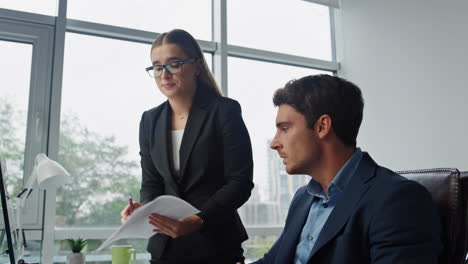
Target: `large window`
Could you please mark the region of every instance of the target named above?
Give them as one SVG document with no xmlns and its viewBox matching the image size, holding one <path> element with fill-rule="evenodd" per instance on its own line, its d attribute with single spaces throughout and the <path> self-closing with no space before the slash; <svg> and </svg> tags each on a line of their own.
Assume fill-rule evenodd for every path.
<svg viewBox="0 0 468 264">
<path fill-rule="evenodd" d="M 242 107 L 243 116 L 251 138 L 254 158 L 254 179 L 258 194 L 248 201 L 245 207 L 256 205 L 262 211 L 261 207 L 275 207 L 266 210 L 271 213 L 268 217 L 258 213 L 256 220 L 241 210 L 249 225 L 283 225 L 285 215 L 280 209 L 288 206 L 294 192 L 298 188 L 297 184 L 293 187 L 291 176 L 284 172 L 284 167 L 276 152 L 270 149 L 269 145 L 276 131 L 275 120 L 277 109 L 273 106 L 272 99 L 274 91 L 290 80 L 308 75 L 328 72 L 303 68 L 243 59 L 235 58 L 229 58 L 228 62 L 229 90 L 229 96 L 239 101 Z M 292 177 L 303 179 L 301 186 L 305 181 L 304 176 L 292 176 Z M 280 200 L 282 196 L 287 204 Z"/>
<path fill-rule="evenodd" d="M 7 41 L 0 36 L 0 67 L 2 74 L 0 81 L 0 124 L 3 154 L 8 153 L 10 174 L 17 180 L 11 186 L 20 190 L 25 169 L 30 171 L 34 153 L 44 152 L 59 161 L 71 174 L 73 182 L 58 190 L 56 200 L 36 195 L 36 208 L 27 212 L 42 220 L 44 208 L 56 208 L 54 237 L 36 247 L 42 236 L 40 223 L 30 227 L 27 239 L 37 248 L 32 250 L 30 262 L 37 262 L 38 251 L 47 252 L 57 264 L 64 261 L 67 250 L 65 239 L 78 236 L 91 239 L 87 259 L 96 263 L 110 263 L 110 253 L 108 248 L 99 254 L 90 253 L 120 225 L 119 213 L 126 204 L 130 194 L 138 201 L 141 176 L 138 137 L 139 122 L 142 112 L 158 105 L 166 99 L 143 68 L 150 65 L 150 45 L 157 34 L 176 28 L 186 29 L 199 40 L 210 67 L 214 70 L 219 83 L 227 83 L 226 95 L 240 102 L 245 122 L 251 136 L 255 167 L 254 176 L 255 188 L 250 199 L 239 211 L 251 238 L 244 245 L 247 262 L 261 256 L 272 245 L 281 230 L 291 199 L 298 187 L 306 183 L 310 177 L 287 175 L 275 151 L 268 148 L 274 134 L 276 110 L 271 102 L 273 92 L 292 79 L 319 73 L 333 74 L 338 68 L 338 63 L 333 61 L 329 9 L 306 1 L 188 0 L 158 1 L 74 1 L 60 0 L 58 17 L 55 0 L 45 1 L 41 7 L 21 1 L 7 1 L 6 9 L 0 7 L 0 22 L 28 24 L 32 31 L 37 27 L 47 27 L 56 34 L 44 36 L 52 42 L 38 51 L 27 41 Z M 122 241 L 136 245 L 141 263 L 147 260 L 144 240 Z M 34 65 L 34 54 L 51 62 L 52 66 Z M 30 66 L 41 72 L 41 78 L 30 81 L 29 76 L 37 76 Z M 28 149 L 28 135 L 34 140 L 33 148 Z M 32 15 L 21 11 L 36 13 Z M 39 83 L 40 89 L 34 88 Z"/>
<path fill-rule="evenodd" d="M 68 18 L 119 26 L 144 30 L 154 32 L 165 32 L 175 28 L 181 28 L 190 32 L 198 39 L 211 40 L 211 0 L 172 0 L 168 1 L 164 0 L 139 1 L 129 0 L 118 1 L 108 0 L 101 0 L 97 1 L 89 0 L 81 0 L 77 1 L 69 1 L 68 14 Z"/>
<path fill-rule="evenodd" d="M 228 42 L 231 44 L 308 57 L 326 60 L 331 60 L 332 56 L 329 11 L 327 7 L 300 0 L 293 1 L 275 0 L 258 0 L 254 1 L 246 0 L 236 0 L 234 1 L 227 1 L 228 5 Z"/>
<path fill-rule="evenodd" d="M 48 141 L 47 135 L 49 125 L 48 118 L 50 103 L 50 96 L 51 74 L 53 27 L 45 24 L 20 21 L 17 11 L 7 11 L 0 9 L 1 14 L 11 13 L 6 17 L 17 17 L 13 20 L 0 18 L 0 55 L 2 59 L 0 63 L 0 71 L 2 75 L 0 82 L 0 158 L 7 168 L 5 177 L 10 198 L 17 197 L 32 174 L 32 167 L 35 155 L 40 152 L 46 152 Z M 33 185 L 33 191 L 26 196 L 22 195 L 27 198 L 19 213 L 10 215 L 22 223 L 24 228 L 37 229 L 41 228 L 43 221 L 43 192 Z M 31 247 L 27 249 L 28 255 L 38 255 L 41 247 L 28 233 L 28 239 Z M 27 17 L 31 17 L 31 14 L 23 13 Z M 8 204 L 12 205 L 14 202 L 10 200 Z"/>
<path fill-rule="evenodd" d="M 57 11 L 58 0 L 43 0 L 39 1 L 23 0 L 0 0 L 0 8 L 4 8 L 9 9 L 34 13 L 47 15 L 54 16 L 56 15 Z"/>
<path fill-rule="evenodd" d="M 73 183 L 64 186 L 57 209 L 58 226 L 116 226 L 120 224 L 119 212 L 125 206 L 128 195 L 132 194 L 137 200 L 139 193 L 139 164 L 138 131 L 140 118 L 143 111 L 162 103 L 164 99 L 157 90 L 153 79 L 149 78 L 144 69 L 149 63 L 149 45 L 69 33 L 66 38 L 62 95 L 62 107 L 60 133 L 59 161 L 67 168 L 73 177 Z"/>
<path fill-rule="evenodd" d="M 89 36 L 78 34 L 67 33 L 66 38 L 62 95 L 59 160 L 73 176 L 73 183 L 63 187 L 57 206 L 57 226 L 80 227 L 117 226 L 121 223 L 119 213 L 126 204 L 130 194 L 138 201 L 141 176 L 139 161 L 138 131 L 140 119 L 143 112 L 160 104 L 167 99 L 159 91 L 153 79 L 149 77 L 144 68 L 151 64 L 150 57 L 150 45 Z M 210 61 L 211 55 L 206 57 Z"/>
<path fill-rule="evenodd" d="M 277 109 L 273 107 L 272 97 L 275 90 L 283 86 L 289 80 L 313 74 L 326 73 L 322 71 L 250 60 L 235 58 L 228 58 L 229 97 L 239 100 L 242 107 L 243 118 L 249 131 L 252 143 L 254 163 L 254 177 L 255 187 L 252 195 L 248 202 L 239 210 L 243 222 L 248 226 L 264 227 L 273 226 L 283 226 L 288 208 L 296 190 L 301 186 L 307 183 L 310 177 L 302 175 L 288 175 L 281 160 L 276 152 L 270 149 L 269 145 L 276 131 L 275 120 Z M 248 259 L 254 260 L 262 256 L 272 245 L 276 240 L 277 236 L 269 234 L 254 236 L 244 244 L 245 254 Z"/>
<path fill-rule="evenodd" d="M 14 42 L 4 41 L 0 41 L 0 70 L 2 73 L 0 80 L 0 157 L 6 161 L 7 169 L 6 180 L 9 193 L 13 195 L 18 194 L 21 188 L 23 173 L 24 155 L 26 136 L 26 127 L 31 69 L 32 51 L 32 45 Z"/>
</svg>

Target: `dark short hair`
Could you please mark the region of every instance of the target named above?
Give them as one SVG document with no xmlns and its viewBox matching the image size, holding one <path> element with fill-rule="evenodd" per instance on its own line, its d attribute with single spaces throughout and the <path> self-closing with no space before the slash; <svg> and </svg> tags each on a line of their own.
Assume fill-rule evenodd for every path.
<svg viewBox="0 0 468 264">
<path fill-rule="evenodd" d="M 279 106 L 283 104 L 291 105 L 295 110 L 304 115 L 309 128 L 313 128 L 316 122 L 320 116 L 327 114 L 332 118 L 332 128 L 336 135 L 345 145 L 352 146 L 356 146 L 356 140 L 360 126 L 362 121 L 364 102 L 361 91 L 356 85 L 342 78 L 337 77 L 324 74 L 313 75 L 289 81 L 284 87 L 277 90 L 273 97 L 273 102 L 275 106 Z"/>
</svg>

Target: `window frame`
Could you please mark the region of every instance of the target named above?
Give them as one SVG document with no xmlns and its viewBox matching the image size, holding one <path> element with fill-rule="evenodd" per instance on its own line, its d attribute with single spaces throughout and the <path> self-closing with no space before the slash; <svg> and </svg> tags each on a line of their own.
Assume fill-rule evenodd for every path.
<svg viewBox="0 0 468 264">
<path fill-rule="evenodd" d="M 15 42 L 32 45 L 31 71 L 30 76 L 28 109 L 27 110 L 26 132 L 23 175 L 23 185 L 31 175 L 35 157 L 38 153 L 47 152 L 49 138 L 48 131 L 50 110 L 48 106 L 50 103 L 50 92 L 52 68 L 53 26 L 52 21 L 41 15 L 33 15 L 23 14 L 17 11 L 12 11 L 12 13 L 7 13 L 0 9 L 0 40 L 11 42 Z M 27 200 L 22 217 L 24 227 L 30 229 L 38 229 L 42 227 L 43 212 L 41 209 L 44 197 L 44 192 L 38 190 L 38 188 L 34 188 L 30 196 Z M 24 19 L 37 21 L 33 22 L 22 21 Z M 9 19 L 12 15 L 17 19 Z"/>
</svg>

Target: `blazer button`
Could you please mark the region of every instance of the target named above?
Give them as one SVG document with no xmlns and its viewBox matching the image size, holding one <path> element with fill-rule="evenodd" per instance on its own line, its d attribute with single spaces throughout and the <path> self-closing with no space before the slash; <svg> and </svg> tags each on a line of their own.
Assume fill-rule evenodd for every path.
<svg viewBox="0 0 468 264">
<path fill-rule="evenodd" d="M 328 206 L 328 204 L 325 203 L 321 205 L 324 207 L 325 208 L 329 207 Z"/>
<path fill-rule="evenodd" d="M 313 240 L 313 236 L 309 235 L 307 237 L 308 240 Z"/>
</svg>

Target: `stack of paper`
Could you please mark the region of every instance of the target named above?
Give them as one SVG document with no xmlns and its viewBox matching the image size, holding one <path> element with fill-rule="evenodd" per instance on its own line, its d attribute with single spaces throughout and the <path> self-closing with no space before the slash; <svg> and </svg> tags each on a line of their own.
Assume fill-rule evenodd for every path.
<svg viewBox="0 0 468 264">
<path fill-rule="evenodd" d="M 197 213 L 201 212 L 185 201 L 174 196 L 166 195 L 158 197 L 152 201 L 140 207 L 132 213 L 125 223 L 117 230 L 105 241 L 101 245 L 96 251 L 99 251 L 108 246 L 114 241 L 124 238 L 149 238 L 157 233 L 153 231 L 156 227 L 148 223 L 150 214 L 155 213 L 174 219 L 179 220 Z"/>
</svg>

